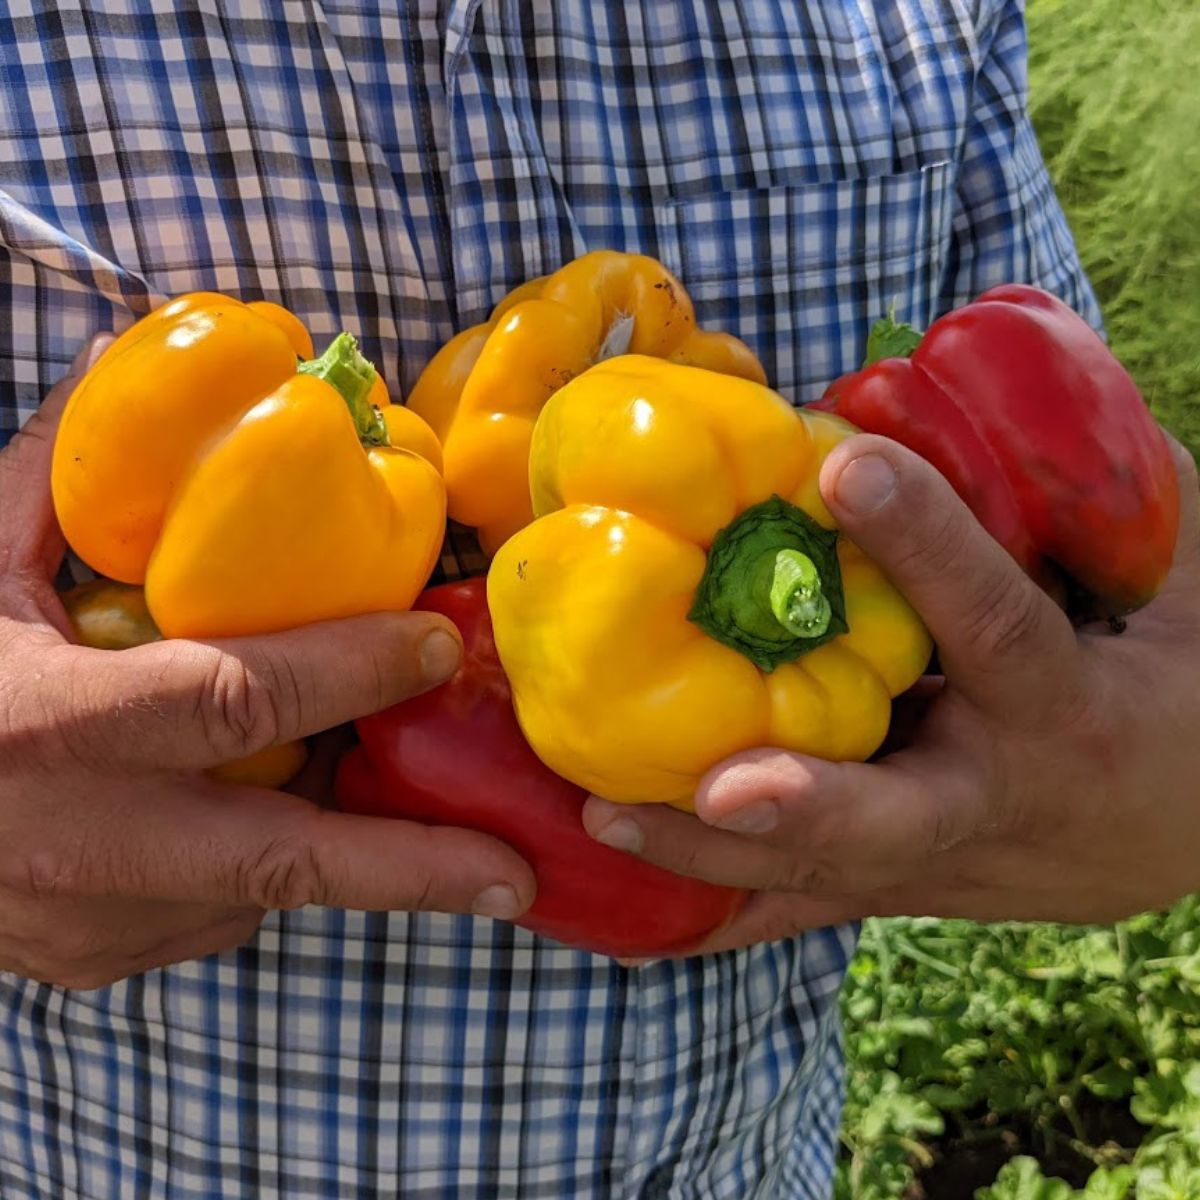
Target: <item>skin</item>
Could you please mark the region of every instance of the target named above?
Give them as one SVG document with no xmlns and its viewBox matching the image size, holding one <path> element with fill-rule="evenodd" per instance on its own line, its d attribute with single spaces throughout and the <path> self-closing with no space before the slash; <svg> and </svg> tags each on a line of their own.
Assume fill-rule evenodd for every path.
<svg viewBox="0 0 1200 1200">
<path fill-rule="evenodd" d="M 237 946 L 253 935 L 266 911 L 315 904 L 371 910 L 440 910 L 512 918 L 529 907 L 536 887 L 530 870 L 512 850 L 478 833 L 330 812 L 307 797 L 214 781 L 203 770 L 279 743 L 327 730 L 437 685 L 456 670 L 462 649 L 452 624 L 431 613 L 373 614 L 268 636 L 207 642 L 165 641 L 121 651 L 92 650 L 68 642 L 70 626 L 51 584 L 65 550 L 49 498 L 51 439 L 71 388 L 108 342 L 98 339 L 89 346 L 20 434 L 0 454 L 0 968 L 37 980 L 78 988 L 96 987 L 151 968 Z M 298 791 L 318 795 L 334 757 L 332 746 L 319 747 Z"/>
<path fill-rule="evenodd" d="M 922 616 L 939 646 L 943 677 L 922 680 L 923 718 L 903 745 L 871 763 L 834 763 L 763 748 L 715 766 L 702 781 L 695 801 L 699 820 L 660 806 L 623 807 L 591 797 L 583 815 L 591 836 L 683 874 L 761 891 L 733 924 L 701 948 L 717 951 L 788 936 L 825 923 L 871 915 L 929 915 L 1103 923 L 1170 902 L 1200 886 L 1200 825 L 1196 810 L 1200 754 L 1200 500 L 1192 458 L 1172 440 L 1184 508 L 1172 572 L 1160 594 L 1115 637 L 1106 626 L 1077 629 L 981 528 L 934 469 L 892 441 L 863 435 L 841 443 L 823 466 L 820 489 L 839 525 L 890 577 Z"/>
</svg>

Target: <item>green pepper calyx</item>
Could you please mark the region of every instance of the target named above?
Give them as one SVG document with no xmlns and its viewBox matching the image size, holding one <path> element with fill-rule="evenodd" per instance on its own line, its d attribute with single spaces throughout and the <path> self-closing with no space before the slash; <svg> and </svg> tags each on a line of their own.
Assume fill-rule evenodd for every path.
<svg viewBox="0 0 1200 1200">
<path fill-rule="evenodd" d="M 688 618 L 710 636 L 739 652 L 767 672 L 847 632 L 844 592 L 837 552 L 838 531 L 825 529 L 801 509 L 776 496 L 746 510 L 715 536 L 705 571 L 695 594 Z"/>
<path fill-rule="evenodd" d="M 896 322 L 894 305 L 886 317 L 877 321 L 871 330 L 868 339 L 864 367 L 872 365 L 884 359 L 895 357 L 907 358 L 913 354 L 923 340 L 923 334 L 911 324 Z"/>
<path fill-rule="evenodd" d="M 375 368 L 359 351 L 356 340 L 351 334 L 343 332 L 336 337 L 320 357 L 300 363 L 296 372 L 323 380 L 339 392 L 347 404 L 354 420 L 360 441 L 365 446 L 387 446 L 391 444 L 385 421 L 380 410 L 369 401 L 369 396 L 377 375 Z"/>
</svg>

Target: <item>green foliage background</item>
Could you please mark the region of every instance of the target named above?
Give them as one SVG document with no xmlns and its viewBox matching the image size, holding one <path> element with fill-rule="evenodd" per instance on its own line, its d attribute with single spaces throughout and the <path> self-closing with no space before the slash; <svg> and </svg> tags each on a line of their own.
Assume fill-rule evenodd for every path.
<svg viewBox="0 0 1200 1200">
<path fill-rule="evenodd" d="M 1159 418 L 1196 452 L 1200 450 L 1200 2 L 1196 0 L 1029 0 L 1031 115 L 1083 259 L 1102 304 L 1114 350 L 1132 372 Z"/>
<path fill-rule="evenodd" d="M 1200 1200 L 1200 902 L 1191 897 L 1167 914 L 1148 914 L 1109 930 L 917 920 L 869 921 L 843 997 L 847 1037 L 848 1091 L 837 1192 L 839 1200 L 920 1200 L 916 1178 L 941 1136 L 978 1146 L 1002 1138 L 1019 1150 L 979 1200 Z M 1196 453 L 1200 453 L 1200 0 L 1029 0 L 1031 112 L 1049 166 L 1105 314 L 1112 347 L 1133 374 L 1158 417 Z M 1058 1162 L 1072 1158 L 1090 1176 L 1082 1188 L 1046 1175 L 1037 1159 Z M 1089 1116 L 1101 1104 L 1128 1114 L 1124 1129 L 1109 1137 Z"/>
</svg>

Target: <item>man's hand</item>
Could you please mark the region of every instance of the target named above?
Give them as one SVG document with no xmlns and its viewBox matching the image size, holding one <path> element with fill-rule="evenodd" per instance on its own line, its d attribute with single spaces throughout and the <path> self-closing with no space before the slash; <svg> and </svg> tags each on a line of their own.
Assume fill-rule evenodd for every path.
<svg viewBox="0 0 1200 1200">
<path fill-rule="evenodd" d="M 1174 568 L 1161 594 L 1115 637 L 1106 626 L 1077 630 L 980 527 L 942 478 L 919 458 L 886 439 L 859 436 L 837 447 L 822 470 L 821 490 L 840 527 L 885 569 L 925 620 L 939 647 L 944 679 L 924 681 L 937 694 L 908 745 L 869 764 L 839 764 L 768 749 L 750 751 L 715 767 L 703 780 L 695 802 L 700 821 L 660 806 L 630 807 L 589 799 L 583 818 L 592 836 L 682 873 L 763 891 L 706 949 L 715 950 L 786 936 L 806 927 L 871 914 L 924 914 L 1081 922 L 1108 921 L 1172 901 L 1200 886 L 1200 502 L 1191 457 L 1177 447 L 1184 511 Z"/>
<path fill-rule="evenodd" d="M 529 868 L 507 846 L 477 833 L 333 813 L 296 796 L 215 782 L 203 769 L 351 720 L 436 685 L 455 671 L 461 652 L 454 626 L 432 614 L 376 614 L 264 637 L 207 643 L 167 641 L 118 652 L 86 649 L 69 643 L 69 625 L 50 582 L 64 553 L 48 490 L 54 426 L 78 375 L 103 347 L 98 341 L 49 396 L 41 410 L 0 454 L 0 968 L 74 988 L 96 986 L 166 963 L 194 958 L 239 944 L 253 933 L 266 910 L 312 903 L 362 909 L 435 909 L 514 918 L 531 903 L 535 885 Z"/>
</svg>

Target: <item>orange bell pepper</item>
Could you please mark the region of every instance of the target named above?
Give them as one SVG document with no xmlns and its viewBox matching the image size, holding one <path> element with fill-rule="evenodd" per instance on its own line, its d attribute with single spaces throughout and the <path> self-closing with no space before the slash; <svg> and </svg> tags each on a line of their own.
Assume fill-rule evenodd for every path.
<svg viewBox="0 0 1200 1200">
<path fill-rule="evenodd" d="M 628 351 L 766 383 L 764 371 L 749 347 L 728 334 L 697 329 L 692 302 L 681 284 L 659 261 L 640 255 L 601 250 L 580 257 L 549 276 L 526 283 L 503 299 L 486 322 L 459 333 L 432 358 L 409 398 L 409 406 L 429 423 L 442 440 L 449 516 L 478 530 L 481 544 L 488 554 L 533 519 L 528 480 L 529 450 L 533 426 L 543 405 L 555 391 L 596 362 Z"/>
<path fill-rule="evenodd" d="M 76 388 L 63 415 L 53 454 L 52 488 L 56 512 L 69 544 L 99 575 L 143 586 L 155 625 L 168 637 L 219 637 L 260 633 L 368 611 L 407 609 L 429 579 L 444 536 L 445 500 L 435 435 L 414 414 L 387 403 L 386 390 L 349 335 L 340 335 L 320 358 L 297 362 L 313 352 L 307 333 L 295 316 L 268 302 L 246 304 L 209 292 L 179 297 L 118 336 Z"/>
</svg>

